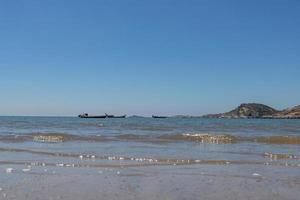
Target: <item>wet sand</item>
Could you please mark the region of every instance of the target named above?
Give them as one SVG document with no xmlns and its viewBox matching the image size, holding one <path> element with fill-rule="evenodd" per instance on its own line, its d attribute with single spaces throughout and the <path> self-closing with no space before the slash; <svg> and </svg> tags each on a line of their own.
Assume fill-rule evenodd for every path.
<svg viewBox="0 0 300 200">
<path fill-rule="evenodd" d="M 25 166 L 13 166 L 14 170 L 8 173 L 4 170 L 9 166 L 3 164 L 0 168 L 1 172 L 0 199 L 18 199 L 23 200 L 42 199 L 40 200 L 51 199 L 77 200 L 88 199 L 92 200 L 101 199 L 145 199 L 149 200 L 168 199 L 181 200 L 186 199 L 190 200 L 195 199 L 226 199 L 230 200 L 235 199 L 269 199 L 280 200 L 284 199 L 297 200 L 300 194 L 300 175 L 294 176 L 297 171 L 299 172 L 299 168 L 276 167 L 269 171 L 267 166 L 263 168 L 254 165 L 240 166 L 235 165 L 175 166 L 157 166 L 138 168 L 119 168 L 117 169 L 104 167 L 102 168 L 78 168 L 50 167 L 32 166 L 30 171 L 21 171 Z"/>
</svg>

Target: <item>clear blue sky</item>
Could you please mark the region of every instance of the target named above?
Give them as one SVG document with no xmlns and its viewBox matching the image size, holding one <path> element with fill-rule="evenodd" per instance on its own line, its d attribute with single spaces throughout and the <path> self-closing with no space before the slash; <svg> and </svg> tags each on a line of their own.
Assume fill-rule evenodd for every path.
<svg viewBox="0 0 300 200">
<path fill-rule="evenodd" d="M 237 0 L 233 1 L 195 0 L 168 1 L 164 0 L 68 0 L 0 0 L 0 115 L 73 115 L 83 112 L 98 114 L 104 113 L 149 115 L 154 114 L 189 114 L 196 115 L 226 111 L 243 102 L 261 102 L 279 109 L 300 104 L 300 0 Z"/>
</svg>

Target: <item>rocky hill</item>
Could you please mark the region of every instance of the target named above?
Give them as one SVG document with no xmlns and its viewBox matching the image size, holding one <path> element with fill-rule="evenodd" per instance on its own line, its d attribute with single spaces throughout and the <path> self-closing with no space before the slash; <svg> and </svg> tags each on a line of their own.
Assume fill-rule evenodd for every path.
<svg viewBox="0 0 300 200">
<path fill-rule="evenodd" d="M 292 108 L 289 108 L 274 114 L 275 115 L 270 116 L 266 116 L 272 118 L 278 118 L 295 119 L 300 119 L 300 105 L 296 106 Z"/>
<path fill-rule="evenodd" d="M 233 110 L 229 112 L 217 114 L 212 114 L 203 116 L 203 117 L 208 118 L 261 118 L 265 116 L 272 116 L 280 112 L 271 107 L 267 106 L 263 104 L 253 103 L 245 103 L 243 104 L 242 104 Z"/>
<path fill-rule="evenodd" d="M 290 108 L 279 111 L 273 108 L 263 104 L 253 103 L 244 103 L 239 106 L 233 110 L 225 113 L 215 114 L 211 114 L 202 116 L 202 117 L 207 118 L 260 118 L 279 119 L 300 119 L 300 105 Z"/>
</svg>

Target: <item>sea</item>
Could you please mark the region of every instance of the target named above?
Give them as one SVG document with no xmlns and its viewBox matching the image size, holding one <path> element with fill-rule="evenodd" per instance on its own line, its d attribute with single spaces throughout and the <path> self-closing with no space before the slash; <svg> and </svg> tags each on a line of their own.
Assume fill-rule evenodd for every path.
<svg viewBox="0 0 300 200">
<path fill-rule="evenodd" d="M 0 117 L 0 199 L 299 199 L 300 193 L 300 120 L 282 119 L 215 119 L 193 118 L 174 118 L 156 119 L 148 117 L 137 117 L 94 119 L 87 119 L 75 117 Z"/>
</svg>

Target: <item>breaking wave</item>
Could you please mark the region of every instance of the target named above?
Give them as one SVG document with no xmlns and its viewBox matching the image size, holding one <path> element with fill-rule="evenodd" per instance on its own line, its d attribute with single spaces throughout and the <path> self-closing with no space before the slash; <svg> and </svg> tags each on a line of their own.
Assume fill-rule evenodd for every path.
<svg viewBox="0 0 300 200">
<path fill-rule="evenodd" d="M 235 136 L 227 134 L 206 134 L 200 133 L 192 134 L 194 133 L 174 134 L 150 135 L 127 134 L 113 135 L 110 136 L 106 135 L 77 135 L 65 133 L 33 133 L 29 134 L 15 135 L 17 134 L 0 135 L 0 142 L 9 142 L 13 143 L 30 141 L 33 142 L 47 142 L 51 143 L 66 142 L 74 141 L 93 142 L 118 141 L 125 141 L 148 142 L 193 142 L 215 144 L 226 144 L 244 142 L 260 143 L 271 144 L 300 144 L 300 136 L 284 136 L 280 135 L 272 136 L 256 136 L 250 137 Z"/>
<path fill-rule="evenodd" d="M 62 133 L 30 133 L 32 134 L 18 135 L 11 135 L 13 134 L 7 135 L 0 135 L 0 141 L 13 142 L 23 142 L 27 141 L 44 142 L 54 142 L 52 143 L 58 142 L 77 141 L 102 141 L 106 139 L 100 135 L 93 135 L 85 136 L 77 135 Z"/>
<path fill-rule="evenodd" d="M 214 159 L 210 160 L 204 159 L 185 159 L 165 158 L 143 157 L 137 157 L 115 156 L 117 155 L 111 156 L 104 155 L 75 153 L 57 152 L 45 151 L 28 149 L 10 148 L 0 148 L 0 152 L 25 153 L 34 154 L 44 156 L 64 157 L 68 157 L 81 160 L 82 161 L 95 161 L 93 162 L 79 162 L 73 159 L 73 163 L 54 163 L 42 161 L 34 161 L 4 160 L 0 160 L 0 165 L 13 164 L 27 165 L 36 166 L 45 166 L 68 167 L 104 167 L 117 168 L 132 167 L 155 166 L 159 166 L 170 165 L 174 166 L 181 165 L 246 165 L 244 164 L 261 165 L 280 166 L 287 167 L 300 167 L 300 164 L 295 163 L 291 162 L 290 163 L 284 162 L 271 162 L 276 160 L 275 157 L 278 159 L 299 159 L 299 155 L 263 153 L 258 155 L 267 158 L 272 158 L 272 160 L 222 160 Z M 106 160 L 110 162 L 108 163 L 96 162 L 96 160 Z"/>
</svg>

